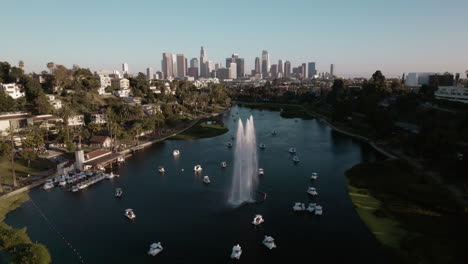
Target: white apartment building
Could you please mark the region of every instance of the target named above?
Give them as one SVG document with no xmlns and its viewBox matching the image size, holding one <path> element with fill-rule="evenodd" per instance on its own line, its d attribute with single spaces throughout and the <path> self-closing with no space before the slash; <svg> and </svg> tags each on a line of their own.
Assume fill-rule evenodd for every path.
<svg viewBox="0 0 468 264">
<path fill-rule="evenodd" d="M 98 74 L 98 78 L 100 83 L 100 87 L 98 89 L 98 94 L 101 95 L 105 94 L 105 88 L 111 86 L 112 84 L 112 78 L 107 74 Z"/>
<path fill-rule="evenodd" d="M 8 84 L 0 84 L 0 89 L 4 90 L 6 94 L 13 98 L 13 99 L 17 99 L 25 96 L 25 92 L 21 92 L 21 87 L 15 83 L 10 83 Z"/>
<path fill-rule="evenodd" d="M 130 89 L 119 89 L 121 90 L 117 90 L 113 92 L 115 96 L 122 98 L 125 97 L 129 97 L 131 93 Z"/>
<path fill-rule="evenodd" d="M 84 124 L 84 115 L 76 115 L 68 118 L 68 122 L 67 125 L 70 126 L 83 126 Z"/>
<path fill-rule="evenodd" d="M 119 89 L 129 89 L 129 80 L 125 78 L 120 78 L 122 79 L 115 79 L 111 81 L 112 85 L 115 87 Z"/>
<path fill-rule="evenodd" d="M 106 124 L 107 122 L 107 114 L 98 112 L 95 112 L 91 113 L 91 123 L 102 124 Z"/>
<path fill-rule="evenodd" d="M 452 101 L 456 101 L 466 103 L 468 103 L 468 88 L 463 87 L 447 86 L 439 86 L 439 87 L 434 93 L 435 98 L 439 99 L 443 99 Z"/>
</svg>

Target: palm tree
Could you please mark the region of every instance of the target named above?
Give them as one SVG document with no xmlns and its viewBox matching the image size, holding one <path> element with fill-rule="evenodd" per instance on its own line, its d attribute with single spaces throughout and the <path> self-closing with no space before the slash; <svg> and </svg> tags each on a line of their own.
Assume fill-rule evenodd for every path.
<svg viewBox="0 0 468 264">
<path fill-rule="evenodd" d="M 138 147 L 139 143 L 139 140 L 138 140 L 142 131 L 142 126 L 140 122 L 138 122 L 134 125 L 133 130 L 133 131 L 135 135 L 136 144 Z"/>
<path fill-rule="evenodd" d="M 59 115 L 63 120 L 65 126 L 67 138 L 66 141 L 68 142 L 70 139 L 68 122 L 70 117 L 74 114 L 72 109 L 68 106 L 63 106 L 59 111 L 58 113 Z"/>
<path fill-rule="evenodd" d="M 17 185 L 16 176 L 15 159 L 15 155 L 16 153 L 14 141 L 15 129 L 11 127 L 10 127 L 6 129 L 6 130 L 9 139 L 11 143 L 11 149 L 10 158 L 12 175 L 13 185 L 15 188 Z"/>
</svg>

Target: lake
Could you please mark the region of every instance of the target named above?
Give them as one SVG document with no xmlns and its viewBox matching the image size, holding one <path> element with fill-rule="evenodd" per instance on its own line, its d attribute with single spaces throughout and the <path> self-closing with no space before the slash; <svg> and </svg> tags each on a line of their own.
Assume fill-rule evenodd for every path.
<svg viewBox="0 0 468 264">
<path fill-rule="evenodd" d="M 186 141 L 168 140 L 154 145 L 137 153 L 116 171 L 121 177 L 100 182 L 78 193 L 71 193 L 57 187 L 49 191 L 38 188 L 29 191 L 32 199 L 7 215 L 6 223 L 16 228 L 27 226 L 30 239 L 44 244 L 49 248 L 54 263 L 235 263 L 273 263 L 308 259 L 310 263 L 336 263 L 341 262 L 382 263 L 384 259 L 382 247 L 360 219 L 354 209 L 346 189 L 345 170 L 363 161 L 380 158 L 378 154 L 365 144 L 333 131 L 325 124 L 316 120 L 284 119 L 276 112 L 234 106 L 222 119 L 231 131 L 218 137 Z M 227 195 L 231 181 L 234 149 L 229 149 L 226 144 L 236 132 L 237 124 L 231 115 L 239 116 L 244 120 L 251 114 L 254 118 L 258 143 L 265 143 L 266 149 L 258 151 L 259 167 L 263 167 L 266 174 L 260 177 L 258 190 L 268 194 L 267 201 L 257 204 L 248 204 L 233 209 L 227 202 Z M 307 202 L 314 201 L 323 206 L 323 216 L 317 216 L 307 213 L 296 213 L 291 209 L 295 202 Z M 146 254 L 152 242 L 161 242 L 165 250 L 153 258 Z M 239 242 L 243 251 L 240 261 L 231 261 L 230 256 L 232 247 Z M 277 247 L 270 251 L 261 243 L 265 235 L 274 236 Z M 251 223 L 255 214 L 262 214 L 266 221 L 260 226 L 255 228 Z M 132 208 L 137 216 L 133 222 L 123 216 L 125 208 Z M 301 162 L 294 164 L 288 149 L 295 146 Z M 320 195 L 312 200 L 306 192 L 309 186 L 315 186 Z M 203 168 L 202 175 L 195 175 L 192 168 L 199 163 Z M 119 199 L 114 197 L 114 190 L 118 187 L 123 188 L 123 196 Z M 207 185 L 202 182 L 203 175 L 209 175 L 212 184 Z M 318 172 L 319 178 L 314 182 L 310 181 L 311 172 Z M 182 152 L 177 160 L 171 155 L 175 148 Z M 165 166 L 166 172 L 163 176 L 157 172 L 158 166 Z M 219 163 L 224 160 L 228 162 L 227 168 L 222 169 Z M 68 246 L 67 241 L 78 253 L 82 259 Z M 277 132 L 276 137 L 271 134 L 272 130 Z"/>
</svg>

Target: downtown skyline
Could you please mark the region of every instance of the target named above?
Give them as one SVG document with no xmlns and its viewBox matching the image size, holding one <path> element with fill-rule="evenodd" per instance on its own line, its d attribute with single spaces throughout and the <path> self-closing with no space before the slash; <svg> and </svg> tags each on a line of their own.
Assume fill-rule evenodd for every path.
<svg viewBox="0 0 468 264">
<path fill-rule="evenodd" d="M 137 4 L 121 3 L 110 5 L 106 0 L 98 3 L 86 1 L 70 4 L 53 1 L 31 2 L 27 7 L 11 0 L 2 4 L 8 12 L 4 13 L 5 35 L 16 37 L 0 43 L 0 58 L 14 64 L 21 60 L 25 61 L 25 70 L 39 72 L 46 69 L 45 64 L 50 61 L 70 67 L 75 64 L 95 70 L 110 69 L 120 69 L 121 62 L 128 62 L 131 73 L 144 72 L 149 67 L 161 71 L 161 53 L 185 54 L 186 58 L 199 58 L 199 46 L 207 47 L 210 61 L 224 64 L 226 58 L 233 54 L 238 54 L 245 59 L 245 72 L 249 73 L 254 68 L 255 58 L 261 56 L 261 50 L 268 50 L 271 64 L 281 59 L 290 61 L 293 66 L 309 62 L 316 62 L 318 72 L 329 72 L 331 63 L 337 65 L 335 73 L 342 77 L 355 76 L 369 77 L 377 68 L 389 76 L 399 76 L 404 72 L 463 72 L 467 69 L 468 53 L 468 37 L 463 33 L 468 20 L 463 11 L 468 8 L 467 1 L 428 1 L 416 3 L 397 0 L 391 3 L 380 1 L 361 1 L 357 3 L 342 1 L 332 4 L 315 1 L 296 1 L 287 5 L 263 1 L 239 1 L 233 6 L 220 6 L 214 1 L 201 1 L 195 2 L 177 1 L 169 3 L 141 1 Z M 235 20 L 226 22 L 225 15 L 234 12 L 239 14 Z M 202 19 L 198 14 L 203 10 L 207 14 Z"/>
</svg>

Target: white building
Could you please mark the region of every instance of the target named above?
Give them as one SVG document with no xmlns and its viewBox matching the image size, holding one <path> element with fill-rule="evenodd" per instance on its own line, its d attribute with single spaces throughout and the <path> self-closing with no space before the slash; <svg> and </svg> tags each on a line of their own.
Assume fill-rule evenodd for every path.
<svg viewBox="0 0 468 264">
<path fill-rule="evenodd" d="M 126 62 L 122 64 L 122 68 L 123 74 L 128 74 L 129 72 L 129 67 L 128 62 L 127 64 Z"/>
<path fill-rule="evenodd" d="M 161 108 L 159 104 L 144 104 L 146 105 L 142 105 L 143 109 L 144 112 L 149 116 L 153 115 L 158 112 L 161 112 Z"/>
<path fill-rule="evenodd" d="M 430 72 L 411 72 L 406 76 L 405 83 L 408 86 L 420 86 L 424 84 L 429 84 L 429 77 L 430 75 L 434 75 L 436 73 Z"/>
<path fill-rule="evenodd" d="M 107 114 L 98 112 L 92 112 L 91 115 L 91 123 L 102 124 L 106 124 L 107 122 Z"/>
<path fill-rule="evenodd" d="M 468 88 L 463 87 L 447 86 L 439 86 L 438 91 L 437 89 L 434 93 L 435 98 L 439 99 L 443 99 L 452 101 L 456 101 L 466 103 L 468 103 Z"/>
<path fill-rule="evenodd" d="M 194 86 L 198 88 L 199 89 L 205 87 L 207 87 L 209 83 L 217 84 L 220 83 L 219 79 L 217 78 L 211 78 L 207 79 L 200 79 L 196 80 L 193 82 Z"/>
<path fill-rule="evenodd" d="M 121 79 L 112 80 L 111 82 L 113 86 L 119 89 L 129 89 L 129 80 L 125 78 L 121 78 Z"/>
<path fill-rule="evenodd" d="M 21 92 L 21 87 L 15 83 L 10 83 L 8 84 L 0 84 L 0 89 L 4 90 L 5 93 L 14 99 L 17 99 L 25 96 L 25 92 Z"/>
<path fill-rule="evenodd" d="M 119 89 L 121 90 L 117 90 L 113 92 L 115 96 L 120 97 L 120 98 L 129 97 L 131 93 L 130 89 Z"/>
<path fill-rule="evenodd" d="M 236 79 L 237 77 L 237 64 L 235 63 L 230 63 L 229 70 L 229 79 Z"/>
<path fill-rule="evenodd" d="M 100 87 L 98 89 L 98 93 L 99 95 L 103 95 L 106 94 L 105 88 L 106 88 L 112 85 L 112 78 L 108 75 L 110 74 L 98 74 L 98 78 L 100 83 Z"/>
<path fill-rule="evenodd" d="M 28 113 L 20 112 L 7 112 L 9 113 L 4 113 L 0 114 L 0 134 L 4 136 L 8 135 L 7 134 L 7 129 L 11 128 L 15 130 L 19 130 L 27 127 L 28 125 L 28 118 L 32 118 L 31 117 Z"/>
<path fill-rule="evenodd" d="M 76 115 L 68 118 L 68 126 L 83 126 L 84 124 L 84 115 Z"/>
</svg>

